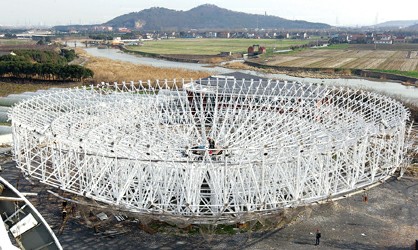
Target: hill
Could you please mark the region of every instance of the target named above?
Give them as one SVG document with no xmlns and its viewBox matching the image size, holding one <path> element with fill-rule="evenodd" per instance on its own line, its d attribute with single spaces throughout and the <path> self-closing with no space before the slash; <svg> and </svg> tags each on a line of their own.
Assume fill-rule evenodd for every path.
<svg viewBox="0 0 418 250">
<path fill-rule="evenodd" d="M 406 28 L 407 30 L 416 31 L 418 31 L 418 23 L 407 27 Z"/>
<path fill-rule="evenodd" d="M 119 16 L 111 20 L 104 24 L 105 25 L 116 27 L 125 27 L 133 29 L 150 30 L 158 30 L 177 31 L 191 29 L 200 29 L 225 30 L 250 28 L 248 29 L 261 28 L 268 29 L 272 28 L 279 29 L 324 29 L 332 26 L 322 23 L 315 23 L 299 20 L 290 20 L 274 16 L 250 14 L 228 10 L 209 4 L 205 4 L 186 11 L 179 11 L 156 7 Z"/>
<path fill-rule="evenodd" d="M 418 20 L 395 20 L 393 21 L 389 21 L 381 23 L 376 25 L 376 27 L 382 28 L 383 27 L 390 27 L 403 28 L 414 25 L 414 24 L 418 24 Z"/>
</svg>

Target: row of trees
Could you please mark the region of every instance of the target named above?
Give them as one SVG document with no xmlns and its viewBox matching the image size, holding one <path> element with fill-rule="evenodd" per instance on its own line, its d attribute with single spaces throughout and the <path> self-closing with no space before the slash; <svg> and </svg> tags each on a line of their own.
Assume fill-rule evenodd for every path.
<svg viewBox="0 0 418 250">
<path fill-rule="evenodd" d="M 68 63 L 76 58 L 75 50 L 68 50 L 64 49 L 60 51 L 49 50 L 19 50 L 7 55 L 0 56 L 0 77 L 5 77 L 29 79 L 42 80 L 78 81 L 82 81 L 84 79 L 93 77 L 93 71 L 78 65 L 68 65 Z"/>
<path fill-rule="evenodd" d="M 86 78 L 90 78 L 93 77 L 93 71 L 78 65 L 61 65 L 46 63 L 36 63 L 36 64 L 25 62 L 0 62 L 0 76 L 5 77 L 22 78 L 27 79 L 50 80 L 75 81 L 81 81 Z"/>
<path fill-rule="evenodd" d="M 23 61 L 41 63 L 48 63 L 64 65 L 71 61 L 75 58 L 75 54 L 74 50 L 69 50 L 63 49 L 58 52 L 54 50 L 47 50 L 25 49 L 21 49 L 16 51 L 13 51 L 14 55 L 5 55 L 0 57 L 0 61 Z"/>
</svg>

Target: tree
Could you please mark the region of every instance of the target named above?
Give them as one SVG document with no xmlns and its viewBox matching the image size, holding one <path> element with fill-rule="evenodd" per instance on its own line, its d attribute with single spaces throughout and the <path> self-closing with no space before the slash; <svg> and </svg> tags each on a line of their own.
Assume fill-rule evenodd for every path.
<svg viewBox="0 0 418 250">
<path fill-rule="evenodd" d="M 0 77 L 12 77 L 30 79 L 56 80 L 73 81 L 82 81 L 83 79 L 93 77 L 93 71 L 90 70 L 78 65 L 68 65 L 67 62 L 73 60 L 76 56 L 74 50 L 65 49 L 58 53 L 54 51 L 28 50 L 22 50 L 16 51 L 16 56 L 8 55 L 0 56 Z"/>
</svg>

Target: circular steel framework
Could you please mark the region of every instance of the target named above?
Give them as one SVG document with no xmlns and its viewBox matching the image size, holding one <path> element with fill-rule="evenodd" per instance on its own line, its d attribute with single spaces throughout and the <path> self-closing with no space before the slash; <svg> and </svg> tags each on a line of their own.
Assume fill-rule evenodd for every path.
<svg viewBox="0 0 418 250">
<path fill-rule="evenodd" d="M 214 80 L 147 82 L 108 85 L 103 83 L 95 87 L 57 91 L 24 101 L 15 106 L 10 115 L 12 122 L 15 158 L 21 171 L 47 184 L 108 204 L 112 207 L 141 215 L 157 215 L 162 220 L 195 223 L 229 223 L 247 220 L 254 216 L 269 214 L 287 207 L 301 206 L 333 197 L 367 186 L 390 176 L 404 162 L 405 146 L 405 128 L 410 112 L 394 99 L 374 93 L 346 88 L 324 86 L 306 83 L 266 80 L 255 81 L 218 78 Z"/>
</svg>

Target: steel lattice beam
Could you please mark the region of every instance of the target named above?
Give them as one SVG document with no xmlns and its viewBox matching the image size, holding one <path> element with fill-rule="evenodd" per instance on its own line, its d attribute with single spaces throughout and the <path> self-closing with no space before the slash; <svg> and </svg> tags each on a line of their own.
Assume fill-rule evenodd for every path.
<svg viewBox="0 0 418 250">
<path fill-rule="evenodd" d="M 50 93 L 20 103 L 11 111 L 15 157 L 19 167 L 27 174 L 47 184 L 106 203 L 121 209 L 146 215 L 155 214 L 164 220 L 186 220 L 191 223 L 237 222 L 250 218 L 254 214 L 266 214 L 291 206 L 299 206 L 322 200 L 370 185 L 391 175 L 404 161 L 405 126 L 410 113 L 399 103 L 379 94 L 349 89 L 294 82 L 218 79 L 214 81 L 174 81 L 103 84 L 82 89 L 71 89 Z"/>
</svg>

